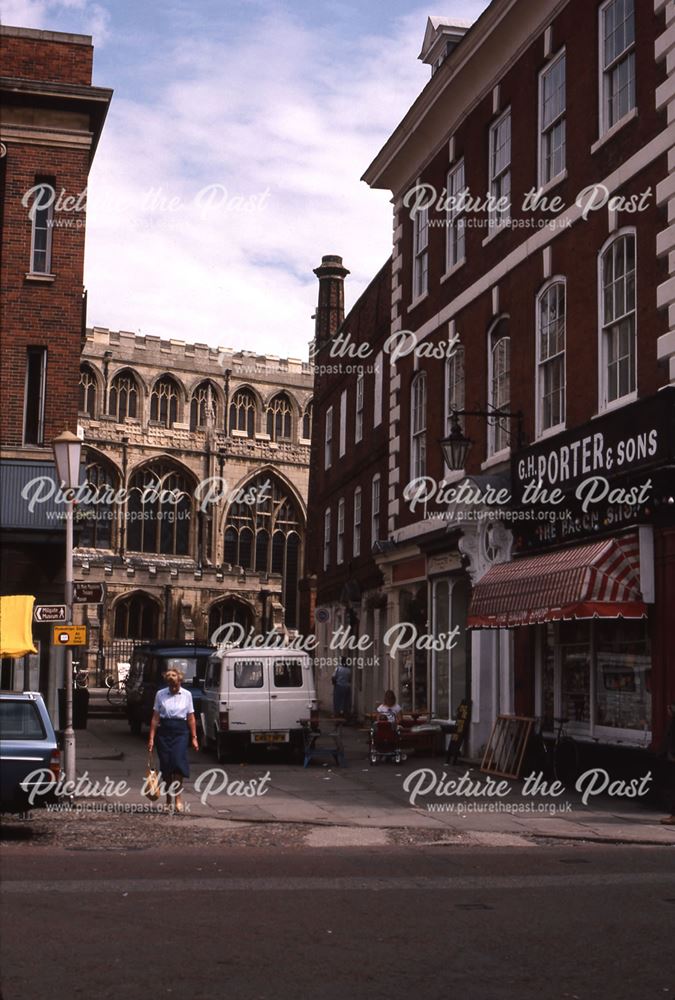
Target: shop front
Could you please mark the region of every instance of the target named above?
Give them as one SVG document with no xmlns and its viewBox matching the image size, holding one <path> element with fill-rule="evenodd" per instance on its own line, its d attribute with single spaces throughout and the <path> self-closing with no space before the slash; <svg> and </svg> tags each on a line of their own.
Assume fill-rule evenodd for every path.
<svg viewBox="0 0 675 1000">
<path fill-rule="evenodd" d="M 514 518 L 512 561 L 492 566 L 474 587 L 467 622 L 471 630 L 507 629 L 513 631 L 515 712 L 540 717 L 544 732 L 554 732 L 554 719 L 565 718 L 567 731 L 577 739 L 598 745 L 658 750 L 665 726 L 667 704 L 675 698 L 674 624 L 675 552 L 673 469 L 675 390 L 669 389 L 517 453 L 512 460 L 512 509 L 522 516 Z"/>
</svg>

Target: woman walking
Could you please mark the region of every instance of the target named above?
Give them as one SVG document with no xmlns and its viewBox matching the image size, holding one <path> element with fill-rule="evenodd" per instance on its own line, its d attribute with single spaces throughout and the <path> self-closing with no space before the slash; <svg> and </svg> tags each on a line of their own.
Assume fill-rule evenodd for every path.
<svg viewBox="0 0 675 1000">
<path fill-rule="evenodd" d="M 182 689 L 181 685 L 184 675 L 180 670 L 170 669 L 163 675 L 168 686 L 157 691 L 154 703 L 148 745 L 148 751 L 152 752 L 157 736 L 157 749 L 162 782 L 167 789 L 172 789 L 167 794 L 167 806 L 179 813 L 185 812 L 181 795 L 183 779 L 189 777 L 189 768 L 187 753 L 189 739 L 194 750 L 199 750 L 192 696 L 189 691 Z"/>
</svg>

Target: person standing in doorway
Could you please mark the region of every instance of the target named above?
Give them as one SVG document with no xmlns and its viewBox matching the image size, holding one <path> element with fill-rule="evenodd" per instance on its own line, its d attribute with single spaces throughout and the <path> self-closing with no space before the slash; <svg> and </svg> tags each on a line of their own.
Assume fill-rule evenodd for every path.
<svg viewBox="0 0 675 1000">
<path fill-rule="evenodd" d="M 334 716 L 345 719 L 351 709 L 351 685 L 352 681 L 351 668 L 343 657 L 339 664 L 335 669 L 332 676 L 333 692 L 333 700 Z"/>
</svg>

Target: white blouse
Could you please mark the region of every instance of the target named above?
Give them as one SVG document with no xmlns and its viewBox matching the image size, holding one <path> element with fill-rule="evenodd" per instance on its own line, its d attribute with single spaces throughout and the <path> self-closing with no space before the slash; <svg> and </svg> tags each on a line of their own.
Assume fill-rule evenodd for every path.
<svg viewBox="0 0 675 1000">
<path fill-rule="evenodd" d="M 159 712 L 160 718 L 173 719 L 187 719 L 188 715 L 194 713 L 193 699 L 191 693 L 181 687 L 175 694 L 172 694 L 170 688 L 166 688 L 158 690 L 154 701 L 153 710 Z"/>
</svg>

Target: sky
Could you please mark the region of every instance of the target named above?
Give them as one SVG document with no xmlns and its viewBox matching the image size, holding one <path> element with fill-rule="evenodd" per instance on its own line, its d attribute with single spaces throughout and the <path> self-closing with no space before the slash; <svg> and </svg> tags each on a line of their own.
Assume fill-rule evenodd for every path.
<svg viewBox="0 0 675 1000">
<path fill-rule="evenodd" d="M 370 190 L 360 177 L 430 77 L 430 69 L 418 60 L 428 14 L 472 22 L 487 5 L 486 0 L 446 0 L 442 10 L 396 0 L 367 0 L 363 3 L 317 0 L 277 3 L 272 0 L 108 0 L 0 0 L 0 21 L 9 25 L 93 34 L 95 85 L 113 88 L 114 96 L 89 178 L 85 275 L 90 325 L 306 360 L 319 284 L 312 272 L 327 252 L 340 254 L 350 272 L 345 288 L 348 310 L 391 253 L 392 218 L 389 192 Z"/>
</svg>

